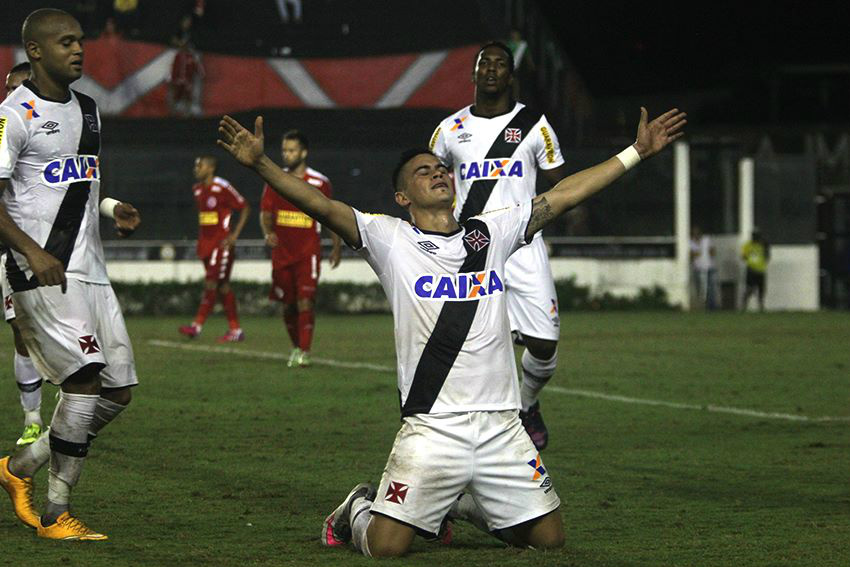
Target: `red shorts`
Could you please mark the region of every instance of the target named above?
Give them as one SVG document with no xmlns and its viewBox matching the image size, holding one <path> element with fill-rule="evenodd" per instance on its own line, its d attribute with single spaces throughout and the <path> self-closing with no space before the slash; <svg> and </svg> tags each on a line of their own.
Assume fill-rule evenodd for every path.
<svg viewBox="0 0 850 567">
<path fill-rule="evenodd" d="M 224 283 L 229 281 L 235 258 L 235 250 L 217 246 L 210 256 L 202 259 L 206 271 L 205 278 L 208 281 L 215 281 L 220 283 Z"/>
<path fill-rule="evenodd" d="M 311 255 L 295 263 L 272 269 L 272 286 L 269 297 L 272 300 L 280 301 L 286 304 L 295 304 L 298 299 L 308 299 L 312 301 L 315 297 L 320 269 L 318 255 Z"/>
</svg>

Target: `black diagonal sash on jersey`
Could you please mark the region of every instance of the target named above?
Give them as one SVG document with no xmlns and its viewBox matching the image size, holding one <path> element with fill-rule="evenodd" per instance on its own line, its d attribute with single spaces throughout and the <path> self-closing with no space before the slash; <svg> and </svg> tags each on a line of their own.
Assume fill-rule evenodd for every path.
<svg viewBox="0 0 850 567">
<path fill-rule="evenodd" d="M 436 400 L 449 372 L 466 340 L 477 310 L 480 299 L 470 301 L 445 301 L 433 330 L 419 360 L 406 401 L 401 409 L 402 417 L 423 413 L 428 413 Z M 464 245 L 467 255 L 458 273 L 478 272 L 484 270 L 489 249 L 489 244 L 477 250 L 464 239 Z M 464 237 L 477 229 L 489 242 L 490 234 L 485 222 L 473 218 L 464 225 Z"/>
<path fill-rule="evenodd" d="M 43 249 L 63 263 L 64 268 L 67 269 L 77 236 L 81 226 L 90 192 L 91 181 L 81 181 L 69 184 Z M 98 155 L 100 147 L 100 135 L 95 101 L 86 95 L 74 91 L 80 105 L 82 126 L 77 155 Z M 12 253 L 7 255 L 7 276 L 13 291 L 22 291 L 33 289 L 39 285 L 36 276 L 28 279 L 16 262 Z"/>
<path fill-rule="evenodd" d="M 459 222 L 464 223 L 468 219 L 483 212 L 493 190 L 499 178 L 492 179 L 482 179 L 474 181 L 471 185 L 459 217 Z M 533 112 L 527 107 L 523 107 L 504 128 L 518 128 L 522 133 L 523 139 L 531 133 L 531 129 L 539 120 L 542 115 L 538 112 Z M 504 130 L 496 138 L 487 153 L 485 159 L 506 158 L 512 157 L 520 143 L 512 143 L 505 141 Z"/>
</svg>

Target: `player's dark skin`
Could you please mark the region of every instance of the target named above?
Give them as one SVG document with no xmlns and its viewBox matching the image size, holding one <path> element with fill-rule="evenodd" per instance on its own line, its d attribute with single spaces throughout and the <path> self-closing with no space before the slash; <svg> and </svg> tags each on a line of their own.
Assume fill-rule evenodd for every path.
<svg viewBox="0 0 850 567">
<path fill-rule="evenodd" d="M 69 14 L 59 11 L 51 11 L 31 22 L 23 30 L 24 47 L 31 65 L 31 80 L 43 98 L 59 101 L 69 100 L 70 95 L 70 85 L 82 76 L 83 52 L 83 33 L 79 22 Z M 64 294 L 67 285 L 64 264 L 47 252 L 17 226 L 9 216 L 4 206 L 0 203 L 0 237 L 7 245 L 25 256 L 34 275 L 40 284 L 45 286 L 60 285 Z M 131 399 L 130 387 L 101 389 L 100 365 L 90 363 L 65 379 L 61 386 L 63 392 L 94 395 L 98 394 L 118 404 L 127 405 Z M 140 225 L 140 214 L 130 203 L 119 203 L 114 209 L 116 228 L 122 237 L 130 234 Z M 3 178 L 0 182 L 0 196 L 8 186 L 8 180 Z"/>
<path fill-rule="evenodd" d="M 509 54 L 497 46 L 489 46 L 480 52 L 473 71 L 472 80 L 475 86 L 475 101 L 471 112 L 478 117 L 490 118 L 508 113 L 514 106 L 515 102 L 512 95 L 512 86 L 515 79 L 510 66 Z M 541 360 L 550 360 L 554 355 L 559 344 L 555 341 L 523 335 L 523 341 L 532 356 Z M 553 186 L 567 175 L 565 165 L 547 170 L 540 170 L 549 185 Z"/>
<path fill-rule="evenodd" d="M 231 117 L 225 116 L 220 123 L 218 144 L 242 164 L 253 169 L 277 192 L 307 214 L 323 223 L 356 249 L 360 247 L 361 239 L 353 209 L 343 202 L 329 199 L 301 179 L 282 170 L 264 153 L 263 117 L 256 117 L 253 134 Z M 409 213 L 414 224 L 424 230 L 449 233 L 459 228 L 452 211 L 455 194 L 452 179 L 444 165 L 431 153 L 422 153 L 412 158 L 402 167 L 394 200 Z M 613 158 L 564 178 L 550 190 L 534 198 L 526 235 L 527 240 L 558 216 L 609 185 L 625 173 L 625 168 L 618 158 Z M 562 547 L 565 539 L 560 511 L 555 510 L 540 517 L 501 531 L 496 535 L 514 546 L 530 546 L 539 549 Z M 682 135 L 682 129 L 686 123 L 685 114 L 674 109 L 649 122 L 646 109 L 642 108 L 634 147 L 643 160 L 657 153 Z M 416 534 L 411 526 L 383 515 L 374 515 L 367 529 L 368 546 L 373 557 L 393 557 L 406 553 Z"/>
</svg>

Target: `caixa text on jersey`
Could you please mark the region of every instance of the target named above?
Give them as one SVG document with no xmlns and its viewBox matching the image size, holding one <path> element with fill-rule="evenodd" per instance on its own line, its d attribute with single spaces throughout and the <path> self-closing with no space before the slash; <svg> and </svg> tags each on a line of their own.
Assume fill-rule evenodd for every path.
<svg viewBox="0 0 850 567">
<path fill-rule="evenodd" d="M 78 155 L 55 160 L 48 163 L 44 168 L 42 172 L 42 178 L 45 183 L 49 185 L 64 185 L 80 181 L 99 179 L 99 161 L 97 156 L 89 155 Z"/>
<path fill-rule="evenodd" d="M 414 292 L 416 296 L 423 299 L 464 301 L 477 299 L 504 292 L 503 282 L 495 270 L 489 270 L 484 272 L 444 275 L 426 274 L 418 277 L 414 284 Z"/>
<path fill-rule="evenodd" d="M 508 177 L 515 177 L 522 178 L 524 175 L 523 161 L 519 159 L 499 158 L 494 159 L 489 159 L 479 162 L 462 162 L 460 165 L 460 174 L 461 180 L 469 180 L 489 178 Z"/>
</svg>

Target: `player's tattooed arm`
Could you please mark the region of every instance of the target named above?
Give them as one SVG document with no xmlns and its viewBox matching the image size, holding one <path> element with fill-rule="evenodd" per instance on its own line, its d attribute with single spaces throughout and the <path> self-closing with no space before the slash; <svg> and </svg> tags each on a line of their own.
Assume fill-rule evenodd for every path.
<svg viewBox="0 0 850 567">
<path fill-rule="evenodd" d="M 530 241 L 534 234 L 540 230 L 556 216 L 551 207 L 547 199 L 545 194 L 536 197 L 532 203 L 532 209 L 529 222 L 527 226 L 525 237 L 526 241 Z"/>
<path fill-rule="evenodd" d="M 283 171 L 264 153 L 263 117 L 256 117 L 253 134 L 230 116 L 224 116 L 220 122 L 218 145 L 226 150 L 240 163 L 255 170 L 269 185 L 272 189 L 309 215 L 339 235 L 350 245 L 356 248 L 360 247 L 361 241 L 354 212 L 350 206 L 339 201 L 329 199 L 302 179 Z"/>
</svg>

